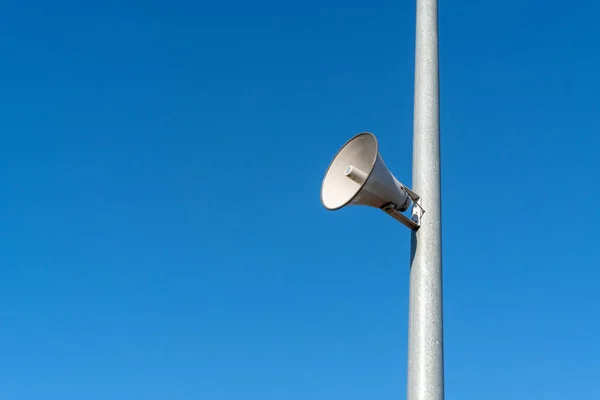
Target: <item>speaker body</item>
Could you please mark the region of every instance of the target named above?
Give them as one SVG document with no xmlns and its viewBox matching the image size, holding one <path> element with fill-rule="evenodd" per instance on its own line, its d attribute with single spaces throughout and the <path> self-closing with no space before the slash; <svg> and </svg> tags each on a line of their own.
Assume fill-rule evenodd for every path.
<svg viewBox="0 0 600 400">
<path fill-rule="evenodd" d="M 372 133 L 364 132 L 353 137 L 340 149 L 330 164 L 323 180 L 321 190 L 321 201 L 324 207 L 329 210 L 337 210 L 347 205 L 363 205 L 380 208 L 393 204 L 397 211 L 406 211 L 411 203 L 411 199 L 403 184 L 399 182 L 387 168 L 379 153 L 377 139 Z"/>
</svg>

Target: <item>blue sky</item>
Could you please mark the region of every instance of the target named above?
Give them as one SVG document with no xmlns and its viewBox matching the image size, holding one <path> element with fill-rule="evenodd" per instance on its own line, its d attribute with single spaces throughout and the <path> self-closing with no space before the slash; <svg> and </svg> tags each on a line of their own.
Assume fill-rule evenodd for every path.
<svg viewBox="0 0 600 400">
<path fill-rule="evenodd" d="M 9 0 L 0 16 L 0 202 L 2 229 L 0 233 L 0 398 L 8 400 L 59 399 L 210 399 L 218 400 L 392 399 L 405 398 L 409 232 L 380 211 L 357 207 L 328 213 L 318 199 L 321 179 L 337 148 L 358 131 L 376 133 L 385 162 L 400 180 L 410 185 L 411 169 L 415 2 L 310 0 L 295 4 L 271 1 L 209 3 L 177 1 L 30 2 Z M 598 3 L 588 0 L 571 7 L 560 1 L 440 1 L 441 122 L 442 133 L 446 399 L 535 399 L 599 398 L 600 314 L 598 235 L 600 69 Z"/>
</svg>

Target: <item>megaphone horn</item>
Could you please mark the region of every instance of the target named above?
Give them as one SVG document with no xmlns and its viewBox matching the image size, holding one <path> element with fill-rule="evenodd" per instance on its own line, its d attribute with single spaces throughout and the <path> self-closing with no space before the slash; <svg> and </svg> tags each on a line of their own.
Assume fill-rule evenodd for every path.
<svg viewBox="0 0 600 400">
<path fill-rule="evenodd" d="M 418 202 L 419 196 L 399 182 L 387 168 L 378 151 L 378 141 L 372 133 L 364 132 L 355 136 L 342 146 L 330 164 L 323 180 L 321 190 L 321 201 L 326 210 L 337 210 L 349 205 L 365 205 L 381 209 L 412 229 L 417 229 L 422 211 Z M 411 203 L 415 204 L 419 210 L 416 214 L 413 206 L 413 220 L 400 213 L 410 208 Z"/>
</svg>

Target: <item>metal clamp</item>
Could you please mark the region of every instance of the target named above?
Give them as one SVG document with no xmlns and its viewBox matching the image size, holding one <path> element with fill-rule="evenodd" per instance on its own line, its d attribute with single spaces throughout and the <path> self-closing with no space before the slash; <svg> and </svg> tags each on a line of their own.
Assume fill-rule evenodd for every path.
<svg viewBox="0 0 600 400">
<path fill-rule="evenodd" d="M 411 219 L 400 212 L 396 210 L 396 205 L 392 203 L 388 203 L 382 207 L 382 210 L 395 219 L 413 231 L 417 231 L 421 225 L 421 221 L 422 217 L 425 212 L 420 203 L 420 196 L 407 187 L 404 187 L 408 195 L 411 199 L 413 203 Z"/>
</svg>

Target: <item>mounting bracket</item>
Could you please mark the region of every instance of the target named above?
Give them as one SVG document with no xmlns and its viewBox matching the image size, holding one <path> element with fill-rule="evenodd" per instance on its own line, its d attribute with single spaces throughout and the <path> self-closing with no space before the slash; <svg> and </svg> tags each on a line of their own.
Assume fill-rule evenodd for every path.
<svg viewBox="0 0 600 400">
<path fill-rule="evenodd" d="M 420 203 L 421 197 L 410 189 L 405 186 L 404 188 L 406 192 L 411 199 L 413 203 L 412 210 L 412 214 L 411 218 L 409 218 L 397 210 L 395 204 L 391 203 L 384 205 L 381 209 L 386 213 L 413 231 L 417 231 L 420 227 L 422 217 L 425 211 L 422 207 Z"/>
</svg>

